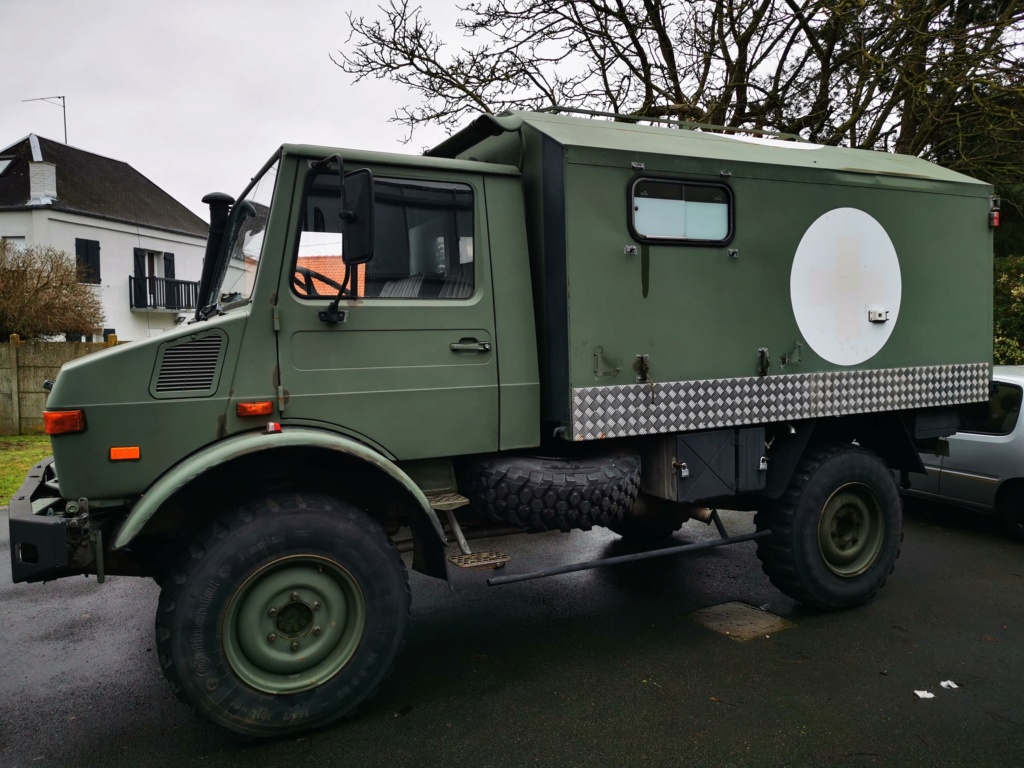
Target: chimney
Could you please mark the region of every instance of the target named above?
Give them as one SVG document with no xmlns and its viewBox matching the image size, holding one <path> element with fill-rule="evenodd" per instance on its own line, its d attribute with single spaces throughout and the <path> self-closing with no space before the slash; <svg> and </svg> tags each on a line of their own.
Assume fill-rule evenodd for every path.
<svg viewBox="0 0 1024 768">
<path fill-rule="evenodd" d="M 30 175 L 30 202 L 47 205 L 57 197 L 56 184 L 56 166 L 52 163 L 41 161 L 31 161 L 29 165 Z"/>
</svg>

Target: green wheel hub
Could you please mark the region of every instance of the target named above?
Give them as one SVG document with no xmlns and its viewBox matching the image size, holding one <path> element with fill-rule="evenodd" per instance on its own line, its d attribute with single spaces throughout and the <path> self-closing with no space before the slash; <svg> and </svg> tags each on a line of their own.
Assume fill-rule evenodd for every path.
<svg viewBox="0 0 1024 768">
<path fill-rule="evenodd" d="M 842 577 L 853 577 L 862 574 L 873 565 L 882 549 L 885 531 L 884 515 L 879 500 L 868 486 L 858 483 L 849 483 L 836 490 L 824 505 L 818 527 L 818 542 L 820 551 L 826 566 L 834 573 Z"/>
<path fill-rule="evenodd" d="M 352 658 L 362 639 L 366 622 L 366 604 L 361 588 L 350 573 L 337 562 L 320 556 L 300 555 L 280 559 L 264 566 L 249 577 L 234 593 L 226 611 L 223 635 L 225 655 L 232 669 L 247 684 L 258 690 L 274 694 L 296 693 L 316 687 L 337 674 Z"/>
</svg>

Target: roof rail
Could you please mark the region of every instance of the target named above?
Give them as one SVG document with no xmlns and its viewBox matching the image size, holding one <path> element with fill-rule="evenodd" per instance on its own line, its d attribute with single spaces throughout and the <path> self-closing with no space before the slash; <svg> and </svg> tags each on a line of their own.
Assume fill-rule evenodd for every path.
<svg viewBox="0 0 1024 768">
<path fill-rule="evenodd" d="M 578 114 L 596 117 L 608 117 L 623 121 L 662 123 L 690 129 L 698 129 L 738 133 L 751 133 L 760 136 L 779 138 L 801 142 L 808 141 L 797 134 L 753 128 L 732 127 L 707 123 L 695 122 L 663 117 L 654 117 L 632 114 L 624 114 L 579 108 L 559 106 L 555 105 L 534 110 L 541 113 L 563 113 Z"/>
</svg>

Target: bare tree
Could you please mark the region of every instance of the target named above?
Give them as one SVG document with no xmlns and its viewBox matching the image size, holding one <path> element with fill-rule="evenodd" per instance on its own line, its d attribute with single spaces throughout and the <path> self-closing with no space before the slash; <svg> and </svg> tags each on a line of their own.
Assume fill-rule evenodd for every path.
<svg viewBox="0 0 1024 768">
<path fill-rule="evenodd" d="M 420 103 L 401 108 L 393 118 L 411 130 L 424 122 L 454 128 L 470 113 L 557 106 L 593 109 L 644 117 L 670 117 L 737 128 L 767 129 L 798 134 L 818 143 L 885 149 L 922 156 L 991 181 L 1014 183 L 1024 180 L 1024 0 L 485 0 L 460 6 L 457 27 L 466 37 L 461 48 L 445 44 L 423 11 L 406 0 L 389 0 L 376 19 L 350 14 L 351 35 L 334 62 L 357 80 L 383 77 L 404 84 L 420 97 Z"/>
<path fill-rule="evenodd" d="M 23 338 L 36 338 L 60 335 L 67 333 L 92 334 L 102 327 L 104 319 L 100 298 L 91 286 L 82 283 L 74 258 L 65 252 L 46 246 L 34 246 L 20 248 L 9 242 L 0 240 L 0 339 L 6 340 L 10 334 L 17 333 Z"/>
</svg>

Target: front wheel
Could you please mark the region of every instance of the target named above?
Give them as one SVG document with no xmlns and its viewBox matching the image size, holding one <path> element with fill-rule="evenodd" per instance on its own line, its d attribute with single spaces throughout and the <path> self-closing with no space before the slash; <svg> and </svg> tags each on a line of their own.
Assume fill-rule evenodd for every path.
<svg viewBox="0 0 1024 768">
<path fill-rule="evenodd" d="M 874 453 L 853 445 L 836 444 L 813 448 L 796 469 L 789 487 L 782 497 L 757 513 L 755 520 L 758 530 L 771 530 L 772 535 L 758 540 L 758 555 L 764 571 L 776 587 L 794 599 L 816 608 L 835 609 L 861 604 L 871 599 L 884 584 L 898 557 L 902 538 L 902 516 L 898 489 L 888 469 Z"/>
<path fill-rule="evenodd" d="M 392 542 L 372 519 L 341 501 L 315 494 L 281 494 L 249 503 L 199 535 L 163 583 L 156 624 L 160 663 L 176 694 L 202 714 L 232 731 L 249 736 L 273 736 L 317 727 L 344 716 L 374 692 L 402 648 L 410 601 L 406 569 Z"/>
</svg>

